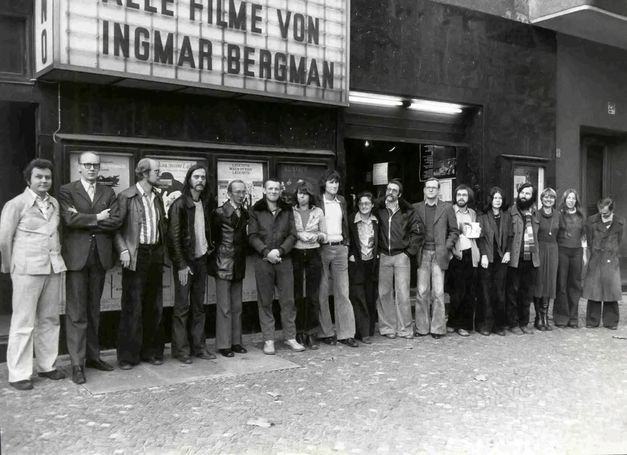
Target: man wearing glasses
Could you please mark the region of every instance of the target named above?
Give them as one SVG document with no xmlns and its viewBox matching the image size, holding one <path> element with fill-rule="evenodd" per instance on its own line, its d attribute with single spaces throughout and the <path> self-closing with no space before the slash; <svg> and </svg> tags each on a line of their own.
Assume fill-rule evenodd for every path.
<svg viewBox="0 0 627 455">
<path fill-rule="evenodd" d="M 432 337 L 437 339 L 446 334 L 446 321 L 444 301 L 444 276 L 453 253 L 452 253 L 459 236 L 459 232 L 455 212 L 451 204 L 439 200 L 440 183 L 436 178 L 430 178 L 425 183 L 424 191 L 425 201 L 413 205 L 417 217 L 425 229 L 423 248 L 417 258 L 419 266 L 418 271 L 418 291 L 415 315 L 416 335 L 425 336 L 431 333 Z"/>
<path fill-rule="evenodd" d="M 122 226 L 115 236 L 115 244 L 120 256 L 120 261 L 123 267 L 121 311 L 117 349 L 118 362 L 121 369 L 130 370 L 142 360 L 155 365 L 161 365 L 163 361 L 163 338 L 161 332 L 162 304 L 162 271 L 164 259 L 164 244 L 166 240 L 166 219 L 162 200 L 155 187 L 159 181 L 159 161 L 144 157 L 138 162 L 135 171 L 138 182 L 118 195 L 118 202 Z"/>
<path fill-rule="evenodd" d="M 79 180 L 64 185 L 60 188 L 59 197 L 64 233 L 62 254 L 67 267 L 66 280 L 66 342 L 72 365 L 72 380 L 79 385 L 86 382 L 84 367 L 93 368 L 103 371 L 112 371 L 114 367 L 101 359 L 98 335 L 101 298 L 104 286 L 106 271 L 114 266 L 114 259 L 112 243 L 114 231 L 119 228 L 120 222 L 115 194 L 111 187 L 97 183 L 100 170 L 100 158 L 96 153 L 87 151 L 81 154 L 78 161 Z"/>
</svg>

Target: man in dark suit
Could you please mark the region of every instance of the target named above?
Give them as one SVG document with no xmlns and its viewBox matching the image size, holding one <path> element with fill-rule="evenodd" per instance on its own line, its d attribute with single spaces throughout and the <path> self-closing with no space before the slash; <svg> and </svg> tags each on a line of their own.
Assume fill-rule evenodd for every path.
<svg viewBox="0 0 627 455">
<path fill-rule="evenodd" d="M 101 298 L 104 286 L 106 271 L 114 265 L 112 243 L 113 233 L 120 225 L 117 207 L 116 197 L 111 187 L 97 183 L 100 167 L 100 158 L 95 152 L 85 152 L 80 155 L 78 162 L 78 171 L 81 176 L 79 180 L 63 185 L 60 190 L 59 196 L 64 232 L 62 254 L 68 269 L 66 276 L 67 303 L 66 308 L 66 341 L 73 368 L 72 379 L 77 384 L 85 383 L 84 366 L 104 371 L 112 371 L 114 367 L 101 359 L 98 335 Z"/>
</svg>

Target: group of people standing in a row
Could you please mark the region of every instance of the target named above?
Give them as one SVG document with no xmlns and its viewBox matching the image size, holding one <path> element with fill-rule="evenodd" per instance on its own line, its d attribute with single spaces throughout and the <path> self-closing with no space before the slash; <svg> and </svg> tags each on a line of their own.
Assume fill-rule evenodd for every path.
<svg viewBox="0 0 627 455">
<path fill-rule="evenodd" d="M 162 365 L 165 341 L 162 332 L 162 275 L 164 262 L 172 261 L 175 292 L 172 326 L 172 356 L 188 365 L 194 358 L 215 359 L 205 346 L 205 296 L 208 273 L 216 279 L 216 349 L 224 358 L 247 352 L 241 337 L 242 287 L 249 247 L 255 251 L 254 267 L 264 354 L 275 355 L 273 302 L 276 288 L 285 343 L 293 351 L 318 348 L 320 342 L 358 347 L 356 339 L 369 344 L 377 319 L 380 334 L 389 338 L 430 335 L 437 339 L 454 330 L 464 337 L 475 329 L 482 334 L 529 333 L 530 302 L 535 304 L 537 330 L 551 330 L 548 317 L 549 301 L 554 298 L 554 325 L 578 327 L 578 304 L 582 289 L 582 268 L 588 261 L 582 295 L 588 299 L 586 326 L 597 327 L 601 319 L 610 330 L 617 327 L 621 285 L 618 252 L 625 221 L 613 213 L 613 201 L 607 197 L 598 203 L 599 213 L 585 220 L 576 190 L 566 190 L 558 209 L 555 191 L 547 187 L 540 196 L 541 208 L 535 208 L 533 185 L 523 184 L 513 205 L 506 211 L 504 191 L 491 188 L 485 213 L 479 215 L 468 205 L 474 197 L 470 188 L 462 184 L 454 191 L 455 204 L 440 201 L 438 179 L 425 181 L 424 201 L 411 205 L 402 198 L 403 184 L 390 179 L 382 201 L 365 191 L 357 196 L 357 212 L 349 215 L 345 199 L 339 195 L 340 175 L 331 169 L 321 178 L 321 200 L 309 182 L 298 181 L 292 206 L 281 197 L 281 183 L 275 178 L 265 179 L 262 198 L 247 211 L 243 205 L 247 185 L 238 179 L 228 183 L 226 203 L 215 209 L 207 184 L 207 168 L 197 164 L 188 169 L 181 196 L 170 205 L 167 216 L 158 189 L 159 161 L 142 158 L 135 169 L 137 183 L 116 196 L 110 187 L 97 183 L 101 160 L 96 152 L 83 152 L 78 161 L 79 180 L 61 186 L 58 203 L 50 194 L 53 163 L 37 158 L 24 171 L 27 189 L 4 206 L 0 220 L 0 248 L 3 272 L 12 274 L 13 309 L 7 354 L 10 385 L 19 390 L 32 389 L 33 350 L 39 376 L 57 380 L 66 375 L 53 367 L 58 353 L 59 317 L 64 271 L 66 275 L 66 333 L 74 383 L 85 383 L 85 367 L 111 372 L 114 367 L 100 358 L 98 335 L 100 304 L 106 271 L 119 259 L 122 266 L 122 293 L 117 354 L 119 368 L 129 370 L 141 361 Z M 418 264 L 418 290 L 414 318 L 410 306 L 411 258 L 415 256 Z M 328 298 L 330 279 L 333 283 L 334 315 L 332 320 Z M 445 287 L 451 297 L 448 309 L 444 303 Z M 63 225 L 63 242 L 58 232 Z"/>
</svg>

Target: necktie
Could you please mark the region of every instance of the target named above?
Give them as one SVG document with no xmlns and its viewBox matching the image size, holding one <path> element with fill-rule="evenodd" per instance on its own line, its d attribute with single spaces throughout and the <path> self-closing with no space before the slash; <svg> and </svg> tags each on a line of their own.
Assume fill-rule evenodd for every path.
<svg viewBox="0 0 627 455">
<path fill-rule="evenodd" d="M 91 201 L 93 202 L 95 193 L 95 184 L 90 184 L 87 191 Z"/>
</svg>

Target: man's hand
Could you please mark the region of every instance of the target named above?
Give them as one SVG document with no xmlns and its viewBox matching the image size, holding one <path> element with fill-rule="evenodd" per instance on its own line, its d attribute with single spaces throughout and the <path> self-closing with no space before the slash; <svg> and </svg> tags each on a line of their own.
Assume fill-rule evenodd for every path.
<svg viewBox="0 0 627 455">
<path fill-rule="evenodd" d="M 502 263 L 504 264 L 508 264 L 510 261 L 510 253 L 508 252 L 506 252 L 503 257 L 502 259 Z"/>
<path fill-rule="evenodd" d="M 70 214 L 71 213 L 77 214 L 79 212 L 72 206 L 71 206 L 67 208 L 67 210 Z"/>
<path fill-rule="evenodd" d="M 120 253 L 120 261 L 123 268 L 129 268 L 130 264 L 130 255 L 128 251 L 129 250 L 126 250 Z"/>
<path fill-rule="evenodd" d="M 184 286 L 187 284 L 189 275 L 193 275 L 189 266 L 185 267 L 185 268 L 178 271 L 178 278 L 181 285 Z"/>
<path fill-rule="evenodd" d="M 351 255 L 348 257 L 348 261 L 351 262 L 356 262 L 355 260 L 355 256 L 353 255 Z"/>
<path fill-rule="evenodd" d="M 280 251 L 277 249 L 273 249 L 268 253 L 267 258 L 270 263 L 275 264 L 276 264 L 282 261 L 281 260 Z"/>
<path fill-rule="evenodd" d="M 108 208 L 104 210 L 97 214 L 97 220 L 100 221 L 106 220 L 110 218 L 110 208 Z"/>
<path fill-rule="evenodd" d="M 481 258 L 481 267 L 485 269 L 487 269 L 489 264 L 489 261 L 487 255 L 482 255 Z"/>
</svg>

